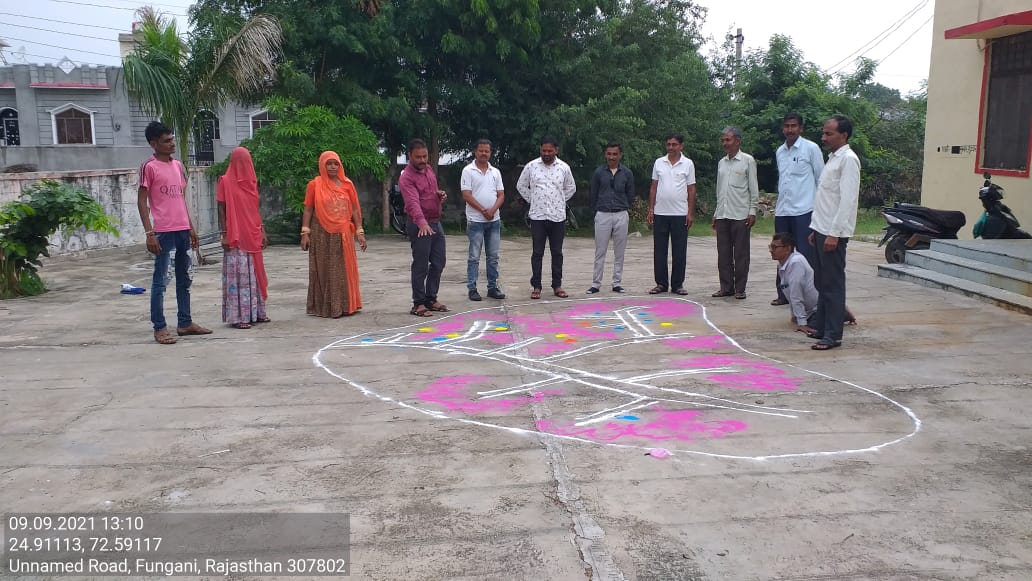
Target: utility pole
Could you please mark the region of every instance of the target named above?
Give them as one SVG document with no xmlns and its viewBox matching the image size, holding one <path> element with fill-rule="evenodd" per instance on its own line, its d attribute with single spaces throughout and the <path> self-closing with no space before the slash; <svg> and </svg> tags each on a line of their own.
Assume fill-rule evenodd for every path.
<svg viewBox="0 0 1032 581">
<path fill-rule="evenodd" d="M 742 58 L 742 50 L 744 42 L 744 37 L 742 32 L 742 28 L 737 28 L 737 32 L 736 35 L 732 35 L 728 34 L 726 38 L 728 41 L 733 40 L 735 41 L 736 47 L 733 84 L 737 86 L 737 80 Z"/>
<path fill-rule="evenodd" d="M 736 42 L 736 68 L 740 65 L 742 57 L 742 50 L 744 41 L 744 37 L 742 32 L 742 28 L 737 28 L 737 34 L 733 37 Z"/>
</svg>

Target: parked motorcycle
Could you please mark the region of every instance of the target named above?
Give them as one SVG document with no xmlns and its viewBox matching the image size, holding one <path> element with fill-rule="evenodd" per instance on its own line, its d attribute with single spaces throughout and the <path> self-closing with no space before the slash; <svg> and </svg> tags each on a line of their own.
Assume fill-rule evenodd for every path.
<svg viewBox="0 0 1032 581">
<path fill-rule="evenodd" d="M 982 216 L 974 226 L 974 237 L 986 239 L 1030 239 L 1032 235 L 1020 228 L 1020 224 L 1009 208 L 1001 202 L 1003 195 L 1003 188 L 991 182 L 991 176 L 988 172 L 983 175 L 985 182 L 979 192 L 979 198 L 985 210 Z"/>
<path fill-rule="evenodd" d="M 402 235 L 406 235 L 406 215 L 404 207 L 404 200 L 398 185 L 394 185 L 389 194 L 390 218 L 390 224 L 393 230 Z"/>
<path fill-rule="evenodd" d="M 885 256 L 888 263 L 893 264 L 903 263 L 906 251 L 928 249 L 933 239 L 956 239 L 959 231 L 966 223 L 966 218 L 962 211 L 939 210 L 917 205 L 896 202 L 892 207 L 883 207 L 882 213 L 888 224 L 884 229 L 885 233 L 878 247 L 885 245 Z"/>
</svg>

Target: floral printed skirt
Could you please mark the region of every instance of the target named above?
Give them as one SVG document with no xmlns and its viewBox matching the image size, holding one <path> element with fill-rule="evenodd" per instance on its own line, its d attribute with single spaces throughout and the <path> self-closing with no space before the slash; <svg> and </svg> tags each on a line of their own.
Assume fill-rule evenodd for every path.
<svg viewBox="0 0 1032 581">
<path fill-rule="evenodd" d="M 238 249 L 224 250 L 222 275 L 223 281 L 223 299 L 222 320 L 228 324 L 253 323 L 266 318 L 266 304 L 257 285 L 254 260 L 251 254 Z"/>
</svg>

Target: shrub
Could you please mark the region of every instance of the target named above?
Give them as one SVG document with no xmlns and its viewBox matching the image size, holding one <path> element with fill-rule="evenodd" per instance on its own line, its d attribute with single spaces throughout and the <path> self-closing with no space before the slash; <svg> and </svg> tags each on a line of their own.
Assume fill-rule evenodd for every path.
<svg viewBox="0 0 1032 581">
<path fill-rule="evenodd" d="M 10 202 L 0 207 L 0 299 L 41 294 L 45 288 L 37 272 L 42 265 L 41 257 L 49 257 L 49 237 L 60 228 L 71 229 L 81 228 L 118 235 L 114 219 L 104 213 L 103 208 L 88 192 L 70 185 L 51 180 L 43 180 L 27 188 L 18 201 Z"/>
</svg>

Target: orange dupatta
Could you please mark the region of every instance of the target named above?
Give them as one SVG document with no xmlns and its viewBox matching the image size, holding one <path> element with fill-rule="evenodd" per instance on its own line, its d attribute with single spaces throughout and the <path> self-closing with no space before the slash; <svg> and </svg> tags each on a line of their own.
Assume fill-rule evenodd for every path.
<svg viewBox="0 0 1032 581">
<path fill-rule="evenodd" d="M 320 225 L 326 232 L 333 234 L 341 234 L 343 255 L 347 277 L 347 285 L 352 310 L 348 314 L 362 307 L 354 239 L 357 231 L 352 219 L 354 215 L 362 216 L 357 193 L 352 181 L 345 174 L 344 167 L 337 153 L 330 151 L 325 151 L 320 155 L 319 162 L 320 177 L 313 179 L 309 187 L 313 196 L 311 206 Z M 336 177 L 341 181 L 339 185 L 327 174 L 326 163 L 330 160 L 335 160 L 341 166 Z"/>
<path fill-rule="evenodd" d="M 315 180 L 315 191 L 314 210 L 317 218 L 323 229 L 332 234 L 342 234 L 344 239 L 353 239 L 356 231 L 352 219 L 355 209 L 359 209 L 359 203 L 357 193 L 353 183 L 344 173 L 344 167 L 336 153 L 331 151 L 321 153 L 319 160 L 319 167 L 320 177 Z M 339 186 L 328 175 L 326 168 L 326 162 L 331 159 L 337 161 L 340 166 L 337 177 L 342 182 Z"/>
<path fill-rule="evenodd" d="M 267 300 L 268 281 L 263 261 L 262 246 L 264 235 L 262 221 L 259 209 L 260 200 L 256 175 L 250 153 L 245 147 L 237 147 L 230 153 L 230 162 L 226 172 L 217 182 L 217 200 L 226 204 L 226 242 L 231 248 L 235 247 L 252 255 L 255 268 L 256 282 L 263 298 Z"/>
</svg>

